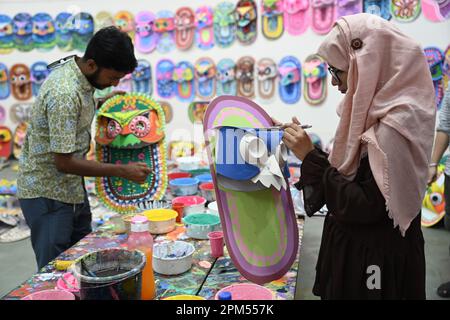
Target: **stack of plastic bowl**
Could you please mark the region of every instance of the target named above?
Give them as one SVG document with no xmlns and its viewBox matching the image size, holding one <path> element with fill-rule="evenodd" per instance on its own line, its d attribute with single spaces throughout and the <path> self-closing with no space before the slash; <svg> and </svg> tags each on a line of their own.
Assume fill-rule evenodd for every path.
<svg viewBox="0 0 450 320">
<path fill-rule="evenodd" d="M 198 190 L 199 180 L 195 178 L 179 178 L 169 181 L 170 191 L 174 196 L 187 196 L 194 195 L 198 193 Z"/>
<path fill-rule="evenodd" d="M 181 203 L 184 205 L 183 216 L 186 216 L 193 213 L 203 213 L 205 210 L 206 199 L 200 196 L 180 196 L 182 197 L 177 197 L 172 200 L 172 203 Z"/>
<path fill-rule="evenodd" d="M 205 198 L 208 202 L 211 202 L 216 200 L 214 185 L 212 182 L 209 182 L 205 183 L 201 183 L 199 187 L 201 196 Z"/>
</svg>

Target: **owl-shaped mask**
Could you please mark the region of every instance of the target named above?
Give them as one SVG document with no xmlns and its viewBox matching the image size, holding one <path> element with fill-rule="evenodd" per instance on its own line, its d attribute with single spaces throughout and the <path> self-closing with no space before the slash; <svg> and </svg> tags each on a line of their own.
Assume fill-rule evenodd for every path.
<svg viewBox="0 0 450 320">
<path fill-rule="evenodd" d="M 96 157 L 98 162 L 117 164 L 125 164 L 143 162 L 153 171 L 147 178 L 146 182 L 141 185 L 119 177 L 100 177 L 96 179 L 96 189 L 101 200 L 110 208 L 121 213 L 134 212 L 139 203 L 150 200 L 160 200 L 164 195 L 167 184 L 165 129 L 165 119 L 163 109 L 147 95 L 134 93 L 114 97 L 106 101 L 98 111 L 96 123 Z"/>
<path fill-rule="evenodd" d="M 32 90 L 33 96 L 37 96 L 40 88 L 48 76 L 49 75 L 49 71 L 47 68 L 47 63 L 42 61 L 41 61 L 34 63 L 31 67 L 31 72 Z"/>
<path fill-rule="evenodd" d="M 56 16 L 55 21 L 56 40 L 56 44 L 60 49 L 64 51 L 68 51 L 71 49 L 72 41 L 72 33 L 70 20 L 71 14 L 67 12 L 61 12 Z"/>
<path fill-rule="evenodd" d="M 133 14 L 127 11 L 121 11 L 116 14 L 114 18 L 114 25 L 122 31 L 128 33 L 128 35 L 132 38 L 130 39 L 134 39 L 135 26 L 134 22 L 134 18 Z"/>
<path fill-rule="evenodd" d="M 32 17 L 27 13 L 19 13 L 14 16 L 13 21 L 14 43 L 16 48 L 20 51 L 24 51 L 25 52 L 33 50 L 33 43 L 32 32 L 33 28 Z"/>
<path fill-rule="evenodd" d="M 237 35 L 238 41 L 242 44 L 249 44 L 253 43 L 256 39 L 257 33 L 257 8 L 255 2 L 252 0 L 240 0 L 236 6 Z"/>
<path fill-rule="evenodd" d="M 160 11 L 156 14 L 156 18 L 153 29 L 157 33 L 159 37 L 157 47 L 158 52 L 163 53 L 167 53 L 171 51 L 175 48 L 174 36 L 175 24 L 175 17 L 174 13 L 170 11 L 164 10 L 165 11 Z"/>
<path fill-rule="evenodd" d="M 89 41 L 92 38 L 94 30 L 94 20 L 92 16 L 88 13 L 84 12 L 80 12 L 70 18 L 71 27 L 72 31 L 73 48 L 79 51 L 84 52 Z"/>
<path fill-rule="evenodd" d="M 137 14 L 135 18 L 135 45 L 138 51 L 142 53 L 149 53 L 155 50 L 158 40 L 158 34 L 154 32 L 154 25 L 156 17 L 152 12 L 146 11 L 142 11 Z"/>
<path fill-rule="evenodd" d="M 33 36 L 34 48 L 47 51 L 53 48 L 56 44 L 56 33 L 54 21 L 50 15 L 46 13 L 38 13 L 33 16 L 32 20 L 33 24 Z"/>
<path fill-rule="evenodd" d="M 444 217 L 445 213 L 444 179 L 445 164 L 440 164 L 437 169 L 437 174 L 438 178 L 427 189 L 422 205 L 422 211 L 421 222 L 422 226 L 426 227 L 430 227 L 437 224 Z M 441 161 L 441 163 L 445 163 L 445 161 Z"/>
</svg>

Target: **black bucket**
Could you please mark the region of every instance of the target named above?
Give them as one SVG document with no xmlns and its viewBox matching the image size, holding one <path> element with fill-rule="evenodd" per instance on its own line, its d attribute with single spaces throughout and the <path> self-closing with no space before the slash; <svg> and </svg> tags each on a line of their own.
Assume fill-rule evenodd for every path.
<svg viewBox="0 0 450 320">
<path fill-rule="evenodd" d="M 124 249 L 106 249 L 89 253 L 77 259 L 71 267 L 71 271 L 78 280 L 80 288 L 80 300 L 141 300 L 142 272 L 146 262 L 146 258 L 144 254 L 136 249 L 132 251 Z"/>
</svg>

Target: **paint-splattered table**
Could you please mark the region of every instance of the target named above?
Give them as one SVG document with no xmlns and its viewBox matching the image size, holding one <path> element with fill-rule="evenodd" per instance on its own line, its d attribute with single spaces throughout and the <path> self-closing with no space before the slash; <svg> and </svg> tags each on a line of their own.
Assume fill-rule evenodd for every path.
<svg viewBox="0 0 450 320">
<path fill-rule="evenodd" d="M 218 259 L 211 257 L 209 240 L 194 240 L 186 237 L 184 226 L 179 225 L 174 231 L 166 235 L 155 237 L 155 243 L 167 240 L 182 240 L 190 242 L 195 246 L 196 250 L 193 257 L 193 267 L 187 272 L 177 276 L 165 276 L 155 273 L 155 278 L 157 282 L 157 299 L 162 299 L 169 296 L 185 294 L 202 296 L 208 299 L 213 299 L 216 292 L 226 286 L 237 283 L 247 282 L 234 267 L 226 251 L 225 256 Z M 17 300 L 27 295 L 38 291 L 55 288 L 58 280 L 65 271 L 60 271 L 61 261 L 72 261 L 87 253 L 101 249 L 126 247 L 127 235 L 115 235 L 107 225 L 88 235 L 72 247 L 67 250 L 25 282 L 2 298 L 6 300 Z M 298 256 L 291 269 L 283 278 L 265 285 L 272 291 L 277 299 L 294 299 L 299 257 Z M 299 233 L 299 248 L 303 233 L 303 219 L 298 219 Z"/>
</svg>

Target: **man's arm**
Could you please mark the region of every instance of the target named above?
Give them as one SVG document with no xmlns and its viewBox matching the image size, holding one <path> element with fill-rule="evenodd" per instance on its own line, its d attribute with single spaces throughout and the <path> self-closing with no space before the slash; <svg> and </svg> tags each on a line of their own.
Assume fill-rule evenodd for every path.
<svg viewBox="0 0 450 320">
<path fill-rule="evenodd" d="M 144 163 L 136 163 L 125 165 L 108 164 L 76 158 L 71 154 L 54 153 L 55 163 L 57 170 L 64 173 L 82 176 L 101 177 L 105 176 L 108 177 L 115 176 L 130 180 L 136 183 L 142 184 L 145 183 L 147 176 L 153 171 Z"/>
</svg>

